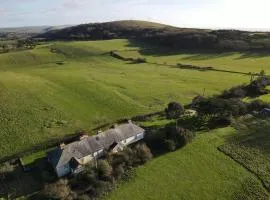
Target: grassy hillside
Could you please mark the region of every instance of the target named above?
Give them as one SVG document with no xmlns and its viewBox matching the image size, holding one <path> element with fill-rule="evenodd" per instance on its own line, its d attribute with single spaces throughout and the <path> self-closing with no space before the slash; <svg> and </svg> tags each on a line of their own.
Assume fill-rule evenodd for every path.
<svg viewBox="0 0 270 200">
<path fill-rule="evenodd" d="M 229 139 L 225 144 L 220 147 L 221 151 L 228 155 L 253 173 L 259 178 L 267 190 L 270 191 L 270 142 L 270 136 L 268 131 L 270 124 L 268 119 L 244 118 L 242 120 L 238 120 L 235 125 L 238 129 L 238 134 L 234 137 Z"/>
<path fill-rule="evenodd" d="M 205 67 L 212 67 L 219 70 L 229 70 L 239 72 L 249 72 L 258 73 L 262 70 L 269 73 L 270 65 L 270 54 L 265 53 L 245 52 L 246 53 L 232 52 L 220 53 L 212 51 L 186 51 L 170 52 L 170 50 L 166 51 L 154 51 L 150 48 L 151 49 L 143 49 L 138 50 L 130 51 L 122 51 L 117 53 L 124 57 L 128 57 L 135 58 L 142 57 L 146 58 L 148 62 L 152 62 L 161 64 L 176 65 L 179 63 L 184 64 L 190 64 Z"/>
<path fill-rule="evenodd" d="M 65 135 L 73 133 L 77 130 L 92 128 L 107 122 L 112 122 L 117 119 L 160 110 L 164 108 L 167 103 L 174 100 L 187 103 L 195 96 L 202 93 L 206 88 L 205 95 L 211 95 L 217 93 L 226 88 L 249 81 L 249 76 L 233 74 L 226 74 L 218 72 L 203 72 L 146 64 L 130 64 L 111 57 L 108 52 L 112 50 L 135 49 L 139 47 L 133 46 L 126 40 L 113 40 L 109 41 L 81 42 L 62 42 L 48 43 L 31 50 L 0 54 L 0 122 L 0 142 L 1 146 L 0 151 L 1 158 L 29 149 L 35 145 L 39 148 L 50 140 L 57 140 Z M 245 58 L 241 61 L 245 64 Z"/>
<path fill-rule="evenodd" d="M 129 182 L 120 185 L 107 199 L 110 200 L 129 199 L 140 200 L 146 199 L 153 200 L 157 199 L 172 200 L 186 199 L 190 200 L 201 199 L 215 200 L 213 199 L 236 200 L 240 199 L 253 200 L 267 200 L 268 196 L 266 192 L 255 177 L 246 170 L 217 150 L 217 147 L 224 143 L 224 139 L 233 133 L 233 128 L 225 128 L 216 130 L 211 132 L 198 135 L 195 141 L 183 149 L 177 151 L 155 159 L 146 165 L 136 170 L 136 177 Z"/>
<path fill-rule="evenodd" d="M 158 45 L 175 49 L 217 49 L 222 51 L 233 50 L 238 50 L 242 51 L 249 50 L 264 50 L 268 51 L 270 47 L 269 39 L 270 35 L 269 33 L 258 33 L 233 30 L 215 30 L 195 29 L 181 28 L 145 21 L 127 20 L 125 21 L 117 21 L 101 23 L 96 23 L 84 24 L 59 30 L 52 30 L 36 36 L 38 38 L 42 38 L 46 40 L 63 40 L 67 41 L 74 40 L 92 40 L 121 39 L 125 38 L 138 40 L 146 43 Z"/>
</svg>

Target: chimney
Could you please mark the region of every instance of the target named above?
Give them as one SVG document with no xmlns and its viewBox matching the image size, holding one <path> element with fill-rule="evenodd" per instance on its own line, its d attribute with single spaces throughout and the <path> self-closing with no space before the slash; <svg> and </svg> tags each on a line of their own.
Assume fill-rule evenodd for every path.
<svg viewBox="0 0 270 200">
<path fill-rule="evenodd" d="M 88 138 L 88 135 L 84 134 L 80 136 L 79 139 L 80 141 L 85 139 Z"/>
<path fill-rule="evenodd" d="M 60 145 L 60 149 L 64 149 L 65 147 L 65 143 L 61 143 Z"/>
</svg>

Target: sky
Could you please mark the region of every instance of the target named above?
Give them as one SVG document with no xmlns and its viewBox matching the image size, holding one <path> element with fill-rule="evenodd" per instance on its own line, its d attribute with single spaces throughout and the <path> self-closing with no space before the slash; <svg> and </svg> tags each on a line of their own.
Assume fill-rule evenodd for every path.
<svg viewBox="0 0 270 200">
<path fill-rule="evenodd" d="M 85 23 L 99 22 L 121 20 L 144 20 L 163 23 L 180 27 L 213 28 L 257 29 L 263 29 L 270 30 L 270 11 L 270 0 L 0 0 L 0 27 L 14 27 L 31 26 L 54 25 L 69 25 Z"/>
</svg>

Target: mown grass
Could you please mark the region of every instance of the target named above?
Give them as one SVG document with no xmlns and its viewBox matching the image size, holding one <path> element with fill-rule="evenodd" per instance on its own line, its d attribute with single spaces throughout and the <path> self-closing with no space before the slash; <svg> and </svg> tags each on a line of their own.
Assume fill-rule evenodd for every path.
<svg viewBox="0 0 270 200">
<path fill-rule="evenodd" d="M 249 81 L 249 76 L 227 74 L 226 78 L 224 73 L 214 72 L 204 72 L 185 70 L 148 64 L 129 64 L 111 57 L 108 52 L 117 49 L 134 49 L 127 40 L 112 40 L 108 41 L 78 42 L 59 42 L 45 43 L 32 50 L 21 51 L 4 54 L 0 54 L 0 132 L 0 158 L 36 147 L 43 148 L 52 140 L 57 141 L 61 138 L 78 130 L 93 128 L 104 123 L 111 122 L 121 118 L 126 118 L 136 115 L 162 110 L 171 101 L 179 101 L 184 104 L 189 102 L 195 96 L 202 93 L 206 89 L 205 95 L 213 95 L 226 88 Z"/>
<path fill-rule="evenodd" d="M 249 200 L 262 199 L 266 200 L 269 198 L 267 193 L 257 179 L 245 169 L 216 149 L 224 142 L 226 138 L 235 132 L 232 128 L 222 128 L 206 133 L 198 134 L 195 140 L 190 144 L 184 148 L 172 153 L 167 154 L 154 159 L 149 163 L 141 167 L 136 170 L 136 176 L 129 182 L 120 184 L 118 188 L 113 193 L 108 196 L 107 200 L 132 199 L 136 200 L 145 199 L 164 199 L 176 200 L 183 199 L 193 200 L 198 199 L 222 199 L 226 200 L 237 199 L 251 199 Z"/>
</svg>

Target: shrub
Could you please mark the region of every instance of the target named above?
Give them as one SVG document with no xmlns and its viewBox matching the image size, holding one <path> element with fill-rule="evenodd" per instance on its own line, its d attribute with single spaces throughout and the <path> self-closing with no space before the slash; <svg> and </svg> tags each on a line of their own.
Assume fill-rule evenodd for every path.
<svg viewBox="0 0 270 200">
<path fill-rule="evenodd" d="M 120 178 L 125 174 L 125 170 L 123 166 L 123 164 L 120 164 L 116 166 L 115 167 L 113 171 L 113 176 L 118 179 L 119 178 Z"/>
<path fill-rule="evenodd" d="M 135 166 L 137 166 L 143 164 L 149 160 L 153 157 L 151 151 L 146 145 L 147 144 L 138 144 L 133 148 L 126 147 L 124 150 L 124 151 L 113 154 L 110 156 L 109 161 L 112 165 L 114 169 L 115 169 L 120 166 L 125 170 L 129 169 Z"/>
<path fill-rule="evenodd" d="M 81 180 L 87 183 L 92 184 L 96 182 L 98 176 L 98 172 L 97 171 L 94 167 L 90 166 L 88 166 L 86 171 L 81 175 L 82 176 Z M 80 175 L 78 176 L 79 178 L 80 176 Z"/>
<path fill-rule="evenodd" d="M 220 127 L 225 127 L 230 125 L 232 121 L 232 118 L 229 116 L 222 116 L 218 117 L 210 118 L 212 119 L 208 121 L 208 128 L 212 129 Z"/>
<path fill-rule="evenodd" d="M 260 72 L 260 76 L 265 76 L 265 74 L 266 74 L 264 70 L 261 70 Z"/>
<path fill-rule="evenodd" d="M 99 160 L 97 165 L 97 169 L 99 177 L 104 178 L 106 178 L 111 177 L 112 173 L 112 168 L 110 164 L 105 160 Z"/>
<path fill-rule="evenodd" d="M 248 96 L 255 97 L 253 96 L 258 96 L 263 94 L 267 94 L 268 92 L 269 91 L 264 88 L 269 85 L 270 85 L 270 77 L 262 76 L 259 77 L 259 78 L 253 81 L 248 85 L 247 84 L 246 89 Z"/>
<path fill-rule="evenodd" d="M 135 63 L 146 63 L 146 61 L 147 63 L 146 58 L 137 58 L 133 60 Z"/>
<path fill-rule="evenodd" d="M 63 179 L 60 180 L 54 183 L 45 185 L 43 192 L 43 194 L 44 198 L 49 199 L 61 200 L 65 200 L 68 199 L 71 194 L 71 191 L 68 185 L 68 181 Z"/>
<path fill-rule="evenodd" d="M 179 118 L 180 115 L 184 113 L 184 108 L 180 103 L 176 102 L 171 102 L 171 104 L 170 102 L 165 110 L 166 115 L 168 119 L 175 119 Z"/>
<path fill-rule="evenodd" d="M 106 196 L 111 190 L 112 192 L 113 187 L 114 187 L 112 183 L 110 182 L 100 180 L 98 181 L 97 181 L 92 190 L 92 195 L 95 197 L 99 197 Z"/>
<path fill-rule="evenodd" d="M 91 198 L 90 197 L 86 195 L 81 195 L 83 196 L 80 196 L 76 199 L 79 200 L 91 200 Z"/>
<path fill-rule="evenodd" d="M 168 139 L 164 141 L 164 143 L 168 151 L 175 151 L 176 149 L 176 145 L 174 141 L 175 140 L 169 139 Z"/>
<path fill-rule="evenodd" d="M 246 96 L 247 95 L 247 91 L 245 90 L 245 86 L 244 85 L 233 87 L 231 89 L 227 90 L 226 90 L 218 97 L 227 99 L 232 98 L 242 98 Z"/>
<path fill-rule="evenodd" d="M 269 103 L 264 102 L 261 100 L 255 100 L 251 102 L 250 102 L 247 107 L 248 107 L 248 110 L 251 111 L 261 111 L 262 109 L 270 107 Z"/>
<path fill-rule="evenodd" d="M 172 140 L 175 144 L 176 148 L 180 148 L 191 142 L 195 135 L 190 131 L 186 129 L 180 128 L 182 127 L 169 126 L 167 127 L 166 128 L 166 140 Z"/>
<path fill-rule="evenodd" d="M 231 116 L 229 115 L 237 116 L 248 113 L 247 112 L 247 104 L 238 99 L 231 98 L 227 99 L 216 97 L 211 98 L 205 99 L 205 98 L 198 100 L 197 101 L 195 106 L 197 111 L 198 111 L 199 115 L 221 116 Z"/>
<path fill-rule="evenodd" d="M 122 176 L 121 180 L 126 182 L 131 180 L 132 179 L 136 176 L 136 172 L 135 169 L 131 169 L 129 170 Z"/>
<path fill-rule="evenodd" d="M 138 162 L 138 164 L 143 164 L 152 159 L 153 156 L 150 149 L 148 148 L 146 144 L 142 143 L 141 144 L 137 144 L 134 149 L 133 151 L 134 153 L 134 157 L 136 157 Z"/>
</svg>

